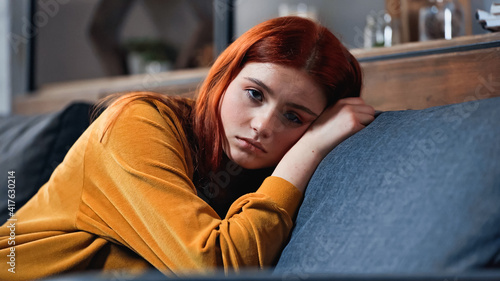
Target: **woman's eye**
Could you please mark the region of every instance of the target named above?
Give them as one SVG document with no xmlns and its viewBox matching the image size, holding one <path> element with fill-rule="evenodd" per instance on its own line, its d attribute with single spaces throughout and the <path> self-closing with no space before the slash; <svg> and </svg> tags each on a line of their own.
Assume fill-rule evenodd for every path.
<svg viewBox="0 0 500 281">
<path fill-rule="evenodd" d="M 285 113 L 284 115 L 286 119 L 294 123 L 298 124 L 302 124 L 302 122 L 298 116 L 294 113 L 288 112 L 290 113 Z"/>
<path fill-rule="evenodd" d="M 263 100 L 263 96 L 262 93 L 256 90 L 252 89 L 247 89 L 247 95 L 252 99 L 257 101 L 261 101 Z"/>
</svg>

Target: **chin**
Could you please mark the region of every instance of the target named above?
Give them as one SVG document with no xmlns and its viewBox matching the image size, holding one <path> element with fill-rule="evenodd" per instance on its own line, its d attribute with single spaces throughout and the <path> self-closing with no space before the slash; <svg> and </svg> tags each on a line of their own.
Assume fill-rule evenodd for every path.
<svg viewBox="0 0 500 281">
<path fill-rule="evenodd" d="M 263 166 L 256 163 L 245 161 L 234 161 L 233 159 L 233 163 L 234 162 L 238 165 L 244 169 L 246 169 L 250 170 L 263 168 Z"/>
<path fill-rule="evenodd" d="M 251 170 L 261 169 L 268 168 L 275 166 L 277 165 L 275 164 L 273 164 L 265 163 L 261 161 L 248 161 L 248 159 L 245 159 L 241 161 L 231 159 L 232 161 L 244 169 Z"/>
<path fill-rule="evenodd" d="M 226 153 L 226 156 L 233 162 L 244 169 L 251 170 L 261 169 L 273 167 L 277 165 L 277 161 L 271 161 L 271 159 L 269 159 L 254 157 L 253 155 L 244 153 L 239 153 L 238 149 L 234 149 L 235 153 L 231 155 Z"/>
</svg>

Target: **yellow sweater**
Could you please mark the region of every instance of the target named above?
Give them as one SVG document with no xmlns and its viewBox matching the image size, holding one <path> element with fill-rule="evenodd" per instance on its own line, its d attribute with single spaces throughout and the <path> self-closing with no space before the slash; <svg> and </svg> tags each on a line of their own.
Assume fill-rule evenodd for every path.
<svg viewBox="0 0 500 281">
<path fill-rule="evenodd" d="M 100 142 L 104 125 L 110 114 L 106 111 L 91 125 L 70 150 L 64 160 L 56 169 L 50 179 L 28 203 L 19 210 L 14 217 L 0 228 L 0 280 L 27 280 L 64 273 L 90 269 L 104 270 L 125 269 L 139 272 L 153 266 L 167 275 L 208 272 L 223 267 L 226 271 L 237 270 L 249 266 L 264 267 L 273 263 L 282 248 L 292 227 L 292 217 L 298 207 L 302 195 L 293 185 L 281 178 L 268 177 L 256 192 L 242 196 L 232 204 L 225 218 L 221 219 L 207 203 L 198 197 L 192 181 L 193 167 L 190 155 L 181 141 L 184 134 L 180 121 L 168 107 L 159 102 L 132 101 L 118 117 L 116 122 Z"/>
</svg>

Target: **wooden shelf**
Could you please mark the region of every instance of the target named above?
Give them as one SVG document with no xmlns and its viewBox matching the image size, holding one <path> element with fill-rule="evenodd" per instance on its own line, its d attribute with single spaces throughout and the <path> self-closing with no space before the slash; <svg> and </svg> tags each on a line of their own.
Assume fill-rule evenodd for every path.
<svg viewBox="0 0 500 281">
<path fill-rule="evenodd" d="M 14 101 L 14 114 L 35 114 L 46 113 L 56 111 L 61 109 L 72 102 L 79 101 L 95 102 L 104 97 L 111 94 L 123 92 L 138 91 L 152 91 L 170 95 L 180 95 L 193 96 L 196 89 L 203 80 L 208 72 L 208 68 L 193 69 L 165 72 L 161 73 L 124 76 L 69 82 L 48 84 L 37 91 L 33 93 L 16 97 Z"/>
<path fill-rule="evenodd" d="M 500 95 L 500 88 L 492 90 L 492 86 L 484 85 L 500 80 L 500 32 L 491 34 L 461 37 L 451 40 L 441 40 L 404 44 L 387 48 L 362 49 L 350 50 L 360 61 L 364 74 L 364 85 L 362 96 L 366 102 L 381 110 L 421 109 L 433 106 L 459 102 L 474 99 Z M 202 68 L 161 73 L 98 79 L 53 84 L 45 86 L 35 93 L 29 95 L 16 97 L 14 101 L 14 113 L 19 114 L 36 114 L 56 111 L 75 101 L 83 101 L 94 102 L 112 93 L 135 91 L 153 91 L 171 95 L 192 96 L 207 74 L 209 68 Z M 482 94 L 477 94 L 482 86 Z M 490 90 L 487 94 L 484 94 L 485 89 Z"/>
<path fill-rule="evenodd" d="M 421 42 L 414 42 L 402 44 L 384 48 L 360 49 L 353 49 L 349 51 L 359 60 L 363 61 L 363 59 L 374 58 L 383 58 L 384 56 L 388 56 L 400 54 L 405 54 L 408 56 L 422 52 L 434 50 L 444 50 L 448 49 L 448 51 L 455 47 L 460 48 L 460 47 L 494 42 L 498 42 L 500 39 L 500 33 L 488 33 L 490 34 L 479 35 L 475 35 L 458 37 L 452 40 L 436 40 Z"/>
<path fill-rule="evenodd" d="M 500 79 L 500 33 L 493 33 L 484 35 L 466 36 L 450 40 L 440 40 L 405 44 L 384 49 L 360 50 L 353 50 L 353 54 L 359 59 L 364 73 L 365 81 L 362 96 L 367 102 L 379 110 L 395 110 L 418 109 L 491 97 L 500 96 L 500 88 L 497 83 Z"/>
</svg>

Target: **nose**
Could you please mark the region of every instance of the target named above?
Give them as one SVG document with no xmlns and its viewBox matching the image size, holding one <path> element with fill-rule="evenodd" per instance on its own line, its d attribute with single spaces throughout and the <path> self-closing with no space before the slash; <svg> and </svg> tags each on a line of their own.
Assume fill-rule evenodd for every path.
<svg viewBox="0 0 500 281">
<path fill-rule="evenodd" d="M 256 135 L 255 137 L 266 139 L 272 136 L 276 122 L 273 120 L 275 119 L 273 110 L 258 110 L 255 114 L 251 121 L 251 126 Z"/>
</svg>

